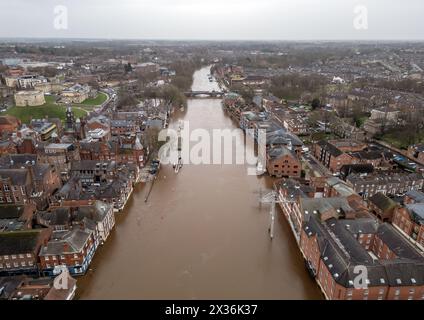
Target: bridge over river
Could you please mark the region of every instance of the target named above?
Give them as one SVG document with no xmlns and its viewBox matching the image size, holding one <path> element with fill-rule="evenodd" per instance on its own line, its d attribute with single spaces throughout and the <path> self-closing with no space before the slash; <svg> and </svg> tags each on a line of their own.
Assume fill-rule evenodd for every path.
<svg viewBox="0 0 424 320">
<path fill-rule="evenodd" d="M 191 98 L 222 98 L 225 93 L 226 92 L 221 91 L 217 91 L 213 90 L 214 91 L 191 91 L 185 92 L 185 96 Z"/>
</svg>

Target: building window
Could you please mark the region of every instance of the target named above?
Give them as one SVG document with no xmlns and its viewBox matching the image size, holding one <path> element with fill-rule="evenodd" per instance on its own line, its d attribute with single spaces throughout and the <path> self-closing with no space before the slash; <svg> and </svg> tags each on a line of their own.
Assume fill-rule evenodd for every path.
<svg viewBox="0 0 424 320">
<path fill-rule="evenodd" d="M 10 256 L 12 257 L 12 260 L 16 259 L 18 257 L 15 255 Z"/>
<path fill-rule="evenodd" d="M 27 253 L 26 256 L 27 258 L 31 258 L 33 256 L 29 253 Z"/>
</svg>

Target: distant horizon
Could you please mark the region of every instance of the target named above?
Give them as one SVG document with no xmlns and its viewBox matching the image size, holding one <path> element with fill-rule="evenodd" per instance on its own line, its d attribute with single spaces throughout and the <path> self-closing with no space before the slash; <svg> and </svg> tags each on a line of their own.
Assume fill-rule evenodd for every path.
<svg viewBox="0 0 424 320">
<path fill-rule="evenodd" d="M 236 39 L 202 38 L 125 38 L 89 37 L 66 37 L 44 36 L 20 36 L 18 37 L 0 37 L 0 41 L 25 40 L 33 40 L 78 41 L 146 41 L 191 42 L 189 41 L 198 42 L 274 42 L 302 42 L 306 43 L 321 42 L 323 43 L 328 42 L 340 43 L 341 42 L 360 42 L 364 43 L 383 42 L 390 42 L 394 43 L 399 42 L 405 43 L 412 42 L 424 42 L 424 38 L 420 39 L 401 39 L 391 38 L 383 39 L 385 38 L 367 39 L 325 39 L 326 38 L 318 39 L 257 39 L 253 38 L 249 39 L 235 38 Z"/>
</svg>

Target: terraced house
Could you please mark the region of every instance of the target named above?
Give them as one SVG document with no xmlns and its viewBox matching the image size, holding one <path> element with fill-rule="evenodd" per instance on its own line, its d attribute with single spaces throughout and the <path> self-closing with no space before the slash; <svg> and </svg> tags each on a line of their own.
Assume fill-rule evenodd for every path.
<svg viewBox="0 0 424 320">
<path fill-rule="evenodd" d="M 424 185 L 424 178 L 422 174 L 416 173 L 395 172 L 381 173 L 377 172 L 369 175 L 353 174 L 348 176 L 346 181 L 352 185 L 355 191 L 365 199 L 370 197 L 380 192 L 385 195 L 402 195 L 413 190 L 421 190 Z"/>
<path fill-rule="evenodd" d="M 38 256 L 41 246 L 48 241 L 51 235 L 51 229 L 37 229 L 35 230 L 31 230 L 7 232 L 0 232 L 0 275 L 32 274 L 38 274 L 38 263 L 39 261 Z"/>
</svg>

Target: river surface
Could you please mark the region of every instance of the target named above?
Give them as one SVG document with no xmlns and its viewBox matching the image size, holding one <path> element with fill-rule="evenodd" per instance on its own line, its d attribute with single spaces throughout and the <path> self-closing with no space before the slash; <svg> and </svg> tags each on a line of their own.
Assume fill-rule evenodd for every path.
<svg viewBox="0 0 424 320">
<path fill-rule="evenodd" d="M 270 240 L 268 232 L 269 220 L 269 204 L 259 205 L 259 195 L 272 187 L 272 178 L 247 175 L 247 165 L 185 165 L 177 175 L 171 166 L 162 166 L 147 203 L 144 202 L 148 189 L 145 185 L 137 186 L 124 211 L 116 215 L 116 227 L 105 245 L 98 249 L 87 274 L 78 280 L 77 298 L 84 299 L 322 299 L 321 294 L 315 282 L 307 273 L 301 255 L 287 223 L 278 209 L 274 239 Z M 187 111 L 174 113 L 170 127 L 176 127 L 180 120 L 189 121 L 190 128 L 219 129 L 234 129 L 238 126 L 223 112 L 220 99 L 193 99 L 188 101 Z M 194 74 L 193 90 L 219 90 L 216 83 L 208 80 L 209 68 L 203 68 Z"/>
</svg>

